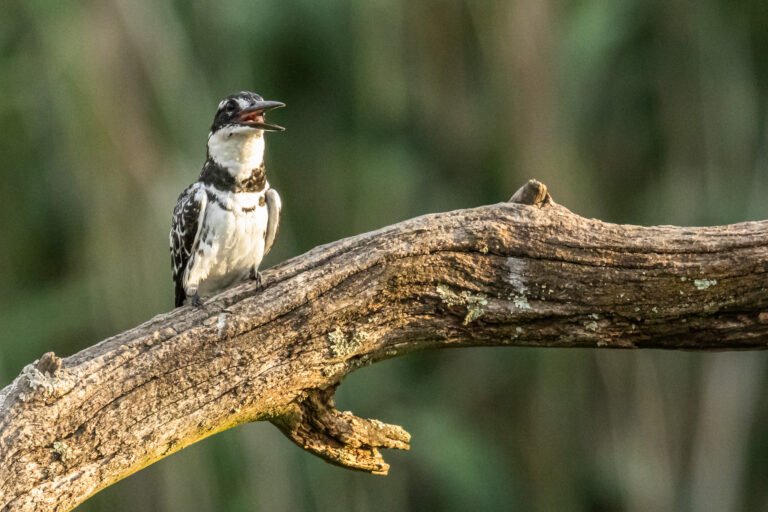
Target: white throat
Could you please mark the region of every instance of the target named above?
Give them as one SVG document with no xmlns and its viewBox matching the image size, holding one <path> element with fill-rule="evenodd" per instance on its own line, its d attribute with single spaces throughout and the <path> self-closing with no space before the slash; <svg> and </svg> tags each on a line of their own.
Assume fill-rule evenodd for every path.
<svg viewBox="0 0 768 512">
<path fill-rule="evenodd" d="M 230 126 L 218 130 L 210 135 L 208 139 L 208 152 L 210 157 L 229 172 L 237 181 L 244 180 L 250 176 L 253 169 L 261 166 L 264 157 L 265 143 L 262 130 L 239 126 Z"/>
</svg>

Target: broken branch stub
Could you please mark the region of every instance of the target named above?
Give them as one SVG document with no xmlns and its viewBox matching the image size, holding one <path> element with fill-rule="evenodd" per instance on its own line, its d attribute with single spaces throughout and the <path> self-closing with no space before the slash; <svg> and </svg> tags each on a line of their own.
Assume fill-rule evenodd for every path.
<svg viewBox="0 0 768 512">
<path fill-rule="evenodd" d="M 286 413 L 272 421 L 286 436 L 299 446 L 331 463 L 351 469 L 382 475 L 388 474 L 389 465 L 385 463 L 378 448 L 385 448 L 405 450 L 410 449 L 410 435 L 401 426 L 385 424 L 377 420 L 358 418 L 348 411 L 343 412 L 336 409 L 333 400 L 334 386 L 324 390 L 315 389 L 309 392 L 306 397 L 291 404 Z"/>
<path fill-rule="evenodd" d="M 546 205 L 553 204 L 553 202 L 546 185 L 534 179 L 531 179 L 524 185 L 517 190 L 510 199 L 509 201 L 514 203 L 540 207 Z"/>
<path fill-rule="evenodd" d="M 544 185 L 532 180 L 505 203 L 420 217 L 319 247 L 264 272 L 263 288 L 246 282 L 207 301 L 202 308 L 181 307 L 63 359 L 49 353 L 27 366 L 13 382 L 0 391 L 0 510 L 69 510 L 98 491 L 198 440 L 248 421 L 271 421 L 297 445 L 338 465 L 379 475 L 389 470 L 379 451 L 384 448 L 408 449 L 411 437 L 401 428 L 336 410 L 332 394 L 343 377 L 358 368 L 413 351 L 447 347 L 496 346 L 647 348 L 698 350 L 765 349 L 768 344 L 768 221 L 700 228 L 620 226 L 581 217 L 554 203 Z"/>
</svg>

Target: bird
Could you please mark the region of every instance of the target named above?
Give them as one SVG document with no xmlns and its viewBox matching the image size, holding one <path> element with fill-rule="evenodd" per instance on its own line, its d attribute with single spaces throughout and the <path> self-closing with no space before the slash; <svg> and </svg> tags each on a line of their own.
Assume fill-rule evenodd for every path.
<svg viewBox="0 0 768 512">
<path fill-rule="evenodd" d="M 263 258 L 272 248 L 278 232 L 281 207 L 280 195 L 267 182 L 264 159 L 265 145 L 265 132 L 284 131 L 284 127 L 266 122 L 265 115 L 268 111 L 286 106 L 282 102 L 265 100 L 258 94 L 246 90 L 229 96 L 219 102 L 208 136 L 206 158 L 197 181 L 185 188 L 178 198 L 173 213 L 169 238 L 175 291 L 175 306 L 179 307 L 189 303 L 197 307 L 202 306 L 201 295 L 212 295 L 240 281 L 250 278 L 262 286 L 261 275 L 258 270 Z"/>
</svg>

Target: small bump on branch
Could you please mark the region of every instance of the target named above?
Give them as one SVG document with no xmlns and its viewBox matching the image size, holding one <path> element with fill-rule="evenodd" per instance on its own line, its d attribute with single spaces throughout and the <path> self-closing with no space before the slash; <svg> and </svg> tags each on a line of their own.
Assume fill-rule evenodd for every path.
<svg viewBox="0 0 768 512">
<path fill-rule="evenodd" d="M 549 193 L 546 185 L 534 179 L 530 179 L 528 182 L 517 190 L 510 199 L 509 202 L 540 207 L 554 203 Z"/>
<path fill-rule="evenodd" d="M 56 376 L 62 365 L 62 359 L 56 356 L 54 352 L 46 352 L 38 361 L 36 365 L 37 370 L 44 374 L 47 374 L 51 376 Z"/>
</svg>

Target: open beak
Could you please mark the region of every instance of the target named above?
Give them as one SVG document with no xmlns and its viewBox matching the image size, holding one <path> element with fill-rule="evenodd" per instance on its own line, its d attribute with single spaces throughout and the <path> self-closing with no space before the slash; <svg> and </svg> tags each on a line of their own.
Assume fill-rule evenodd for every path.
<svg viewBox="0 0 768 512">
<path fill-rule="evenodd" d="M 267 131 L 282 131 L 286 129 L 278 125 L 265 122 L 265 113 L 273 109 L 285 107 L 284 103 L 276 101 L 269 101 L 265 100 L 256 102 L 247 109 L 243 110 L 238 116 L 236 120 L 238 124 Z"/>
</svg>

